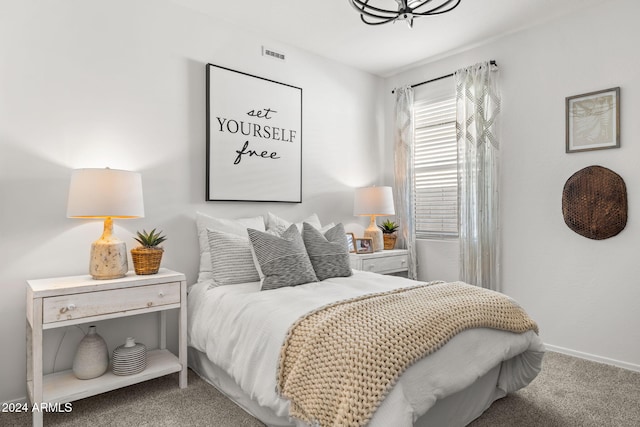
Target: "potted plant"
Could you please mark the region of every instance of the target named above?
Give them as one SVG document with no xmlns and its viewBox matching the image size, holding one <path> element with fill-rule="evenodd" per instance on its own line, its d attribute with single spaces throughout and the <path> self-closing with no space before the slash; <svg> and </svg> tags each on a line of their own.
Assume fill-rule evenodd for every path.
<svg viewBox="0 0 640 427">
<path fill-rule="evenodd" d="M 399 225 L 392 221 L 386 219 L 382 224 L 377 226 L 382 230 L 383 234 L 384 246 L 384 250 L 389 250 L 394 249 L 397 237 L 397 232 L 396 232 L 399 227 Z"/>
<path fill-rule="evenodd" d="M 136 274 L 141 275 L 156 274 L 159 269 L 164 249 L 158 246 L 167 239 L 162 235 L 162 231 L 158 231 L 158 233 L 155 228 L 148 233 L 145 230 L 137 232 L 137 237 L 133 238 L 141 245 L 131 250 L 132 258 Z"/>
</svg>

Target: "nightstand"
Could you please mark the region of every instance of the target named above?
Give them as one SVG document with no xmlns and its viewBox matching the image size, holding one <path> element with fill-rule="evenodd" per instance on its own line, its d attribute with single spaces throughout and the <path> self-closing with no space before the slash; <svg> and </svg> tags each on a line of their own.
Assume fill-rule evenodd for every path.
<svg viewBox="0 0 640 427">
<path fill-rule="evenodd" d="M 350 264 L 353 269 L 378 273 L 383 274 L 387 274 L 408 273 L 408 251 L 405 249 L 392 249 L 366 254 L 362 254 L 350 253 Z"/>
<path fill-rule="evenodd" d="M 184 274 L 161 268 L 155 275 L 136 275 L 131 271 L 124 278 L 109 280 L 93 280 L 90 275 L 33 280 L 27 281 L 27 382 L 28 396 L 32 405 L 65 403 L 113 390 L 179 371 L 179 388 L 187 388 L 187 340 L 186 327 L 187 323 L 186 280 Z M 116 376 L 109 370 L 102 376 L 88 380 L 78 380 L 70 370 L 43 375 L 43 330 L 147 313 L 159 312 L 160 349 L 147 351 L 147 368 L 140 373 L 127 376 Z M 166 349 L 166 310 L 179 309 L 179 353 L 177 357 Z M 33 411 L 33 426 L 42 426 L 43 411 Z"/>
</svg>

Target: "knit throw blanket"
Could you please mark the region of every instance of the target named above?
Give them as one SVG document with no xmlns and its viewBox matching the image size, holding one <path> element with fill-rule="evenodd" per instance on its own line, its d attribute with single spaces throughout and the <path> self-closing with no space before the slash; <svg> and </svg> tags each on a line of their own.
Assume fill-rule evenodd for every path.
<svg viewBox="0 0 640 427">
<path fill-rule="evenodd" d="M 469 328 L 492 328 L 519 333 L 532 330 L 538 333 L 537 325 L 519 305 L 505 295 L 460 282 L 449 283 L 434 282 L 412 287 L 368 295 L 334 303 L 311 312 L 297 320 L 290 329 L 280 354 L 278 374 L 278 390 L 282 396 L 290 400 L 290 415 L 311 424 L 322 426 L 364 426 L 398 378 L 411 364 L 437 350 L 458 333 Z"/>
</svg>

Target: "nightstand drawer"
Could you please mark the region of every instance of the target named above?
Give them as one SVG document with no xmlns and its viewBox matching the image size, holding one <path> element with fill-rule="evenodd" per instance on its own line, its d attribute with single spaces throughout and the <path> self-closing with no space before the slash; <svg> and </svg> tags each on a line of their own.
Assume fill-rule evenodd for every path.
<svg viewBox="0 0 640 427">
<path fill-rule="evenodd" d="M 50 323 L 127 311 L 171 304 L 180 303 L 180 282 L 173 282 L 164 284 L 132 287 L 101 291 L 74 294 L 62 296 L 43 298 L 43 323 Z"/>
<path fill-rule="evenodd" d="M 397 256 L 389 256 L 376 258 L 366 259 L 362 261 L 362 270 L 377 273 L 389 273 L 401 271 L 406 271 L 408 264 L 408 260 L 407 255 L 399 255 Z"/>
</svg>

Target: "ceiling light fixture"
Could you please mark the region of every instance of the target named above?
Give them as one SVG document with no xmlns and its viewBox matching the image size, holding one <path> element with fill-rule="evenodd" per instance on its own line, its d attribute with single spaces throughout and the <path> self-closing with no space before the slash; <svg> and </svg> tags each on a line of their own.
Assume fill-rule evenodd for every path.
<svg viewBox="0 0 640 427">
<path fill-rule="evenodd" d="M 355 9 L 359 11 L 361 19 L 365 24 L 372 25 L 378 25 L 401 20 L 406 20 L 411 29 L 413 26 L 413 21 L 414 17 L 437 15 L 446 13 L 452 11 L 460 4 L 461 0 L 395 0 L 396 6 L 395 10 L 390 10 L 388 6 L 384 7 L 383 4 L 391 3 L 393 0 L 349 0 L 349 2 Z"/>
</svg>

